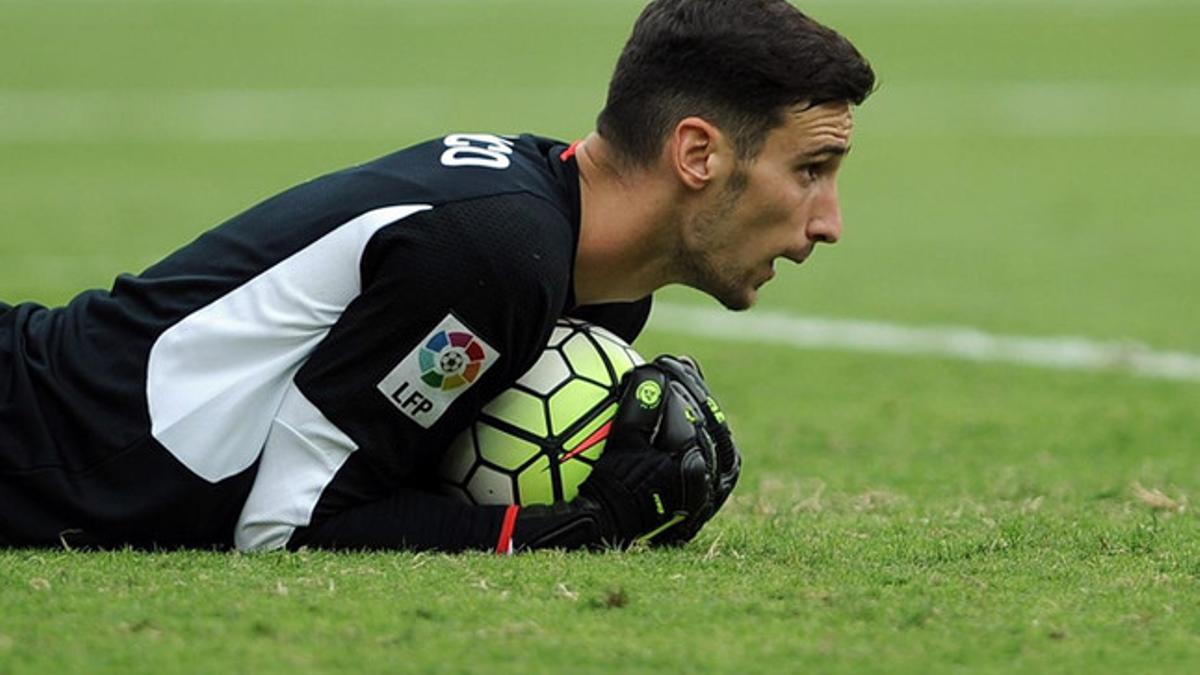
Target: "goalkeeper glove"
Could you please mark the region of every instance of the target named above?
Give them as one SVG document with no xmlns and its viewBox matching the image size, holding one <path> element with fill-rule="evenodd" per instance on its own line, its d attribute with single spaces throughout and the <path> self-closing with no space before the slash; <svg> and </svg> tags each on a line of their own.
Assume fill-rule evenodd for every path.
<svg viewBox="0 0 1200 675">
<path fill-rule="evenodd" d="M 606 447 L 588 478 L 581 484 L 578 497 L 570 503 L 509 509 L 514 518 L 507 523 L 509 548 L 601 548 L 607 546 L 624 548 L 639 542 L 660 545 L 689 542 L 714 512 L 713 489 L 717 483 L 716 449 L 707 432 L 701 406 L 681 383 L 672 382 L 662 368 L 650 364 L 637 367 L 627 377 Z M 499 548 L 504 551 L 506 533 L 502 531 Z"/>
<path fill-rule="evenodd" d="M 672 381 L 683 385 L 700 406 L 704 414 L 705 428 L 716 447 L 716 482 L 714 486 L 714 513 L 721 508 L 735 487 L 740 475 L 742 461 L 740 453 L 734 442 L 724 411 L 711 393 L 696 362 L 687 356 L 676 357 L 661 355 L 653 361 Z"/>
</svg>

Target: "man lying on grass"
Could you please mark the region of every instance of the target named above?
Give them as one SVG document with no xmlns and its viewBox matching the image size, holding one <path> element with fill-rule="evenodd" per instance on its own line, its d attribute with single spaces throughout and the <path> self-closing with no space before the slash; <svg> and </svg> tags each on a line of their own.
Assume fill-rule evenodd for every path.
<svg viewBox="0 0 1200 675">
<path fill-rule="evenodd" d="M 0 305 L 0 538 L 7 546 L 141 546 L 154 547 L 494 549 L 624 546 L 641 539 L 660 544 L 688 542 L 723 503 L 737 480 L 741 460 L 697 370 L 687 361 L 663 358 L 632 372 L 604 453 L 573 502 L 530 508 L 466 505 L 435 494 L 431 473 L 451 439 L 535 362 L 562 315 L 592 321 L 632 341 L 646 322 L 652 292 L 671 283 L 688 284 L 735 310 L 751 307 L 779 257 L 801 264 L 819 243 L 836 243 L 842 227 L 835 178 L 851 142 L 852 108 L 868 97 L 875 80 L 869 65 L 848 41 L 780 0 L 657 0 L 646 6 L 618 63 L 596 131 L 573 146 L 531 135 L 455 134 L 305 183 L 251 208 L 136 276 L 120 276 L 110 292 L 86 291 L 63 308 Z M 485 346 L 476 379 L 451 391 L 417 391 L 432 405 L 406 406 L 379 387 L 437 333 L 463 332 Z M 648 409 L 627 392 L 648 381 L 685 402 Z M 688 408 L 705 413 L 700 421 L 672 419 Z"/>
</svg>

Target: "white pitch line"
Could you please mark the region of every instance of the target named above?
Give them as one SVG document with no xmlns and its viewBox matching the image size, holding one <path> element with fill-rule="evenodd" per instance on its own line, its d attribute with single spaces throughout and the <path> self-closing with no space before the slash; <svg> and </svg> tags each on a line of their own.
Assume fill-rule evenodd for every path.
<svg viewBox="0 0 1200 675">
<path fill-rule="evenodd" d="M 384 140 L 406 137 L 415 123 L 430 126 L 441 120 L 466 119 L 462 110 L 472 110 L 471 101 L 504 100 L 537 100 L 549 93 L 580 111 L 598 106 L 602 88 L 574 84 L 519 88 L 481 85 L 467 90 L 434 84 L 388 88 L 194 89 L 141 91 L 52 89 L 48 90 L 0 89 L 0 142 L 157 141 L 311 141 Z M 1179 140 L 1200 138 L 1200 82 L 1052 82 L 886 83 L 858 113 L 861 131 L 893 137 L 996 136 L 1018 138 L 1096 138 L 1122 134 L 1144 138 Z M 502 111 L 510 118 L 525 117 L 520 103 L 511 103 Z M 1146 101 L 1154 101 L 1153 114 L 1147 114 Z"/>
<path fill-rule="evenodd" d="M 1053 369 L 1125 373 L 1148 378 L 1200 382 L 1200 355 L 1181 352 L 1157 351 L 1137 342 L 1100 342 L 1078 337 L 1035 337 L 991 334 L 977 329 L 958 327 L 912 327 L 889 323 L 794 316 L 782 313 L 761 311 L 737 314 L 718 309 L 693 307 L 669 303 L 655 303 L 650 325 L 651 330 L 678 333 L 741 343 L 774 345 L 805 349 L 825 349 L 888 354 L 938 357 L 979 362 L 1007 363 Z"/>
<path fill-rule="evenodd" d="M 155 141 L 183 141 L 210 142 L 392 140 L 410 133 L 412 124 L 430 125 L 454 116 L 461 109 L 471 109 L 467 103 L 492 100 L 494 95 L 510 96 L 514 100 L 538 100 L 547 88 L 476 87 L 468 91 L 448 85 L 410 85 L 387 88 L 215 89 L 188 89 L 157 91 L 85 90 L 0 90 L 0 142 Z M 592 101 L 600 91 L 570 85 L 553 89 L 558 99 Z M 524 131 L 520 129 L 474 129 L 478 131 Z M 396 111 L 413 111 L 398 115 Z"/>
</svg>

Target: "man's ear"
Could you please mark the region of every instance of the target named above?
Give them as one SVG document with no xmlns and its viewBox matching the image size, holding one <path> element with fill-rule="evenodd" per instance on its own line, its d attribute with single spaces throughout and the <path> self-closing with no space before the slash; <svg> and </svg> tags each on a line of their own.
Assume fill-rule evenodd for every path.
<svg viewBox="0 0 1200 675">
<path fill-rule="evenodd" d="M 725 170 L 729 159 L 727 155 L 730 149 L 726 140 L 718 128 L 702 118 L 693 116 L 682 119 L 675 127 L 668 146 L 669 158 L 675 174 L 686 187 L 693 190 L 702 190 Z"/>
</svg>

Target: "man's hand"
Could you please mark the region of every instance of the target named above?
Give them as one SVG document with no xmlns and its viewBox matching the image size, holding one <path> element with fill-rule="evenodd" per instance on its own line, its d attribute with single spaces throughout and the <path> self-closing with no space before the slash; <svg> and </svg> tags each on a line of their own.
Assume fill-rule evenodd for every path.
<svg viewBox="0 0 1200 675">
<path fill-rule="evenodd" d="M 714 513 L 721 508 L 735 487 L 740 475 L 742 461 L 740 453 L 735 444 L 723 410 L 711 393 L 696 362 L 687 356 L 676 357 L 661 355 L 652 362 L 666 373 L 673 382 L 681 384 L 700 405 L 705 418 L 705 428 L 716 447 L 716 483 L 714 487 Z"/>
<path fill-rule="evenodd" d="M 516 548 L 607 546 L 622 548 L 641 542 L 657 545 L 674 545 L 689 542 L 714 512 L 714 486 L 718 484 L 715 447 L 708 434 L 700 405 L 681 383 L 672 382 L 664 370 L 653 364 L 635 368 L 627 377 L 621 399 L 605 449 L 587 480 L 581 485 L 579 495 L 572 503 L 522 509 L 514 527 L 513 542 Z"/>
</svg>

